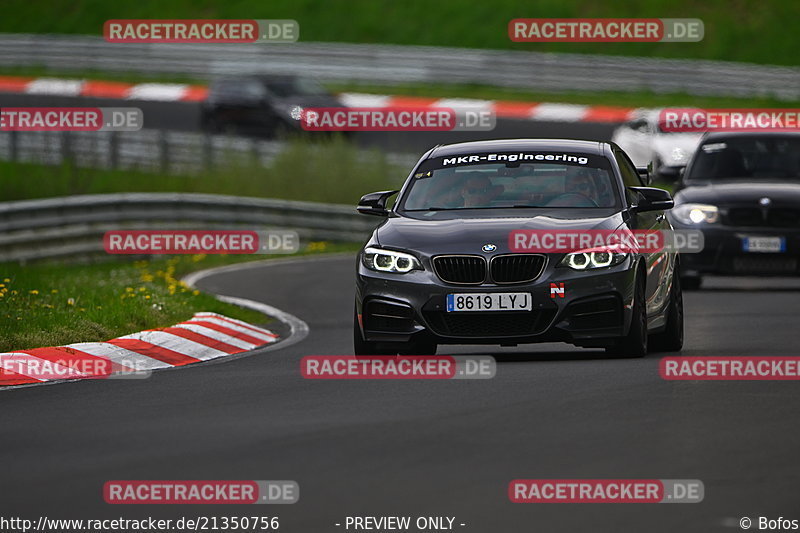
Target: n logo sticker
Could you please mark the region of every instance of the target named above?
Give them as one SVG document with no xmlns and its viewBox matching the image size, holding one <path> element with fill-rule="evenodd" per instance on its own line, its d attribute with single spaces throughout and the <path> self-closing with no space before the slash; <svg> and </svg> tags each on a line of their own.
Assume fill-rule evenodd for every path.
<svg viewBox="0 0 800 533">
<path fill-rule="evenodd" d="M 550 283 L 550 297 L 554 299 L 558 297 L 563 299 L 565 296 L 565 283 Z"/>
</svg>

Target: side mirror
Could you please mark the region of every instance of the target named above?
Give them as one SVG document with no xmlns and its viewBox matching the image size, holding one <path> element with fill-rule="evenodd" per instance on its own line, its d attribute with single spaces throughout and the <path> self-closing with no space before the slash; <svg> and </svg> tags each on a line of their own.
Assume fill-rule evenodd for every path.
<svg viewBox="0 0 800 533">
<path fill-rule="evenodd" d="M 648 123 L 646 119 L 635 119 L 630 121 L 626 124 L 629 129 L 637 131 L 643 133 L 648 133 Z"/>
<path fill-rule="evenodd" d="M 637 212 L 642 212 L 668 210 L 674 208 L 674 201 L 670 193 L 663 189 L 648 187 L 627 187 L 636 194 L 638 199 L 637 204 L 633 206 L 633 210 Z"/>
<path fill-rule="evenodd" d="M 653 164 L 651 160 L 646 167 L 636 167 L 637 172 L 641 178 L 642 182 L 649 186 L 652 182 Z"/>
<path fill-rule="evenodd" d="M 380 216 L 388 216 L 389 213 L 385 206 L 388 199 L 389 198 L 400 191 L 397 190 L 390 191 L 384 191 L 371 193 L 363 196 L 360 200 L 357 207 L 357 211 L 362 214 L 366 214 Z"/>
</svg>

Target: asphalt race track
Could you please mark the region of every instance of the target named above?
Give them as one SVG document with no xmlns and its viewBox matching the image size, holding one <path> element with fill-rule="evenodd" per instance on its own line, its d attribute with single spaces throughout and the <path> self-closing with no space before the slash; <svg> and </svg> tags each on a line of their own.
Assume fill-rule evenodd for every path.
<svg viewBox="0 0 800 533">
<path fill-rule="evenodd" d="M 667 382 L 659 379 L 657 354 L 639 360 L 603 359 L 598 352 L 557 344 L 504 349 L 463 347 L 439 353 L 491 353 L 499 359 L 497 377 L 488 381 L 310 381 L 300 377 L 300 359 L 305 355 L 350 354 L 354 258 L 338 256 L 308 261 L 276 262 L 207 277 L 198 284 L 203 290 L 265 302 L 305 320 L 311 332 L 302 342 L 228 362 L 157 373 L 147 380 L 88 381 L 3 391 L 0 435 L 6 458 L 0 482 L 3 516 L 81 518 L 279 515 L 283 532 L 336 532 L 347 515 L 456 516 L 456 530 L 487 533 L 608 531 L 735 531 L 741 516 L 791 517 L 798 509 L 800 414 L 796 382 Z M 686 294 L 687 340 L 684 355 L 797 355 L 800 279 L 710 279 L 706 290 Z M 111 506 L 102 501 L 102 483 L 112 479 L 295 479 L 300 485 L 300 502 L 287 506 Z M 705 501 L 699 504 L 510 504 L 507 495 L 508 482 L 516 478 L 612 478 L 701 479 L 705 485 Z"/>
<path fill-rule="evenodd" d="M 380 148 L 387 151 L 421 153 L 437 144 L 499 138 L 519 138 L 532 137 L 555 138 L 577 138 L 591 140 L 610 140 L 615 125 L 607 123 L 581 123 L 577 128 L 575 122 L 560 122 L 506 119 L 498 119 L 494 130 L 482 132 L 357 132 L 352 137 L 359 146 Z M 46 95 L 14 94 L 0 94 L 0 107 L 115 107 L 132 106 L 142 109 L 144 117 L 144 128 L 191 132 L 200 131 L 201 104 L 193 102 L 168 102 L 108 99 Z"/>
</svg>

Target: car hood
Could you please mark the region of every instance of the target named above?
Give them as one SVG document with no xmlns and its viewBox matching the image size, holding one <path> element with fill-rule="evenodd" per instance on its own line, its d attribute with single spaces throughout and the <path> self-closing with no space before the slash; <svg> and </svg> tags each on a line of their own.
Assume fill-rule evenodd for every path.
<svg viewBox="0 0 800 533">
<path fill-rule="evenodd" d="M 675 199 L 676 204 L 691 202 L 696 203 L 706 203 L 714 205 L 727 205 L 753 202 L 757 203 L 761 198 L 770 198 L 774 204 L 786 205 L 787 204 L 800 205 L 800 183 L 794 183 L 783 181 L 751 181 L 744 183 L 737 181 L 720 181 L 718 182 L 699 182 L 681 190 L 676 194 Z"/>
<path fill-rule="evenodd" d="M 602 229 L 611 230 L 616 229 L 623 224 L 622 215 L 611 210 L 583 209 L 570 209 L 568 213 L 563 210 L 550 210 L 539 215 L 522 217 L 518 215 L 505 217 L 467 216 L 443 212 L 429 214 L 430 218 L 424 214 L 416 215 L 412 218 L 404 216 L 390 217 L 376 231 L 376 237 L 379 245 L 393 248 L 413 250 L 429 255 L 445 253 L 457 253 L 480 254 L 482 246 L 489 243 L 497 246 L 496 253 L 510 253 L 508 240 L 510 231 L 528 229 L 542 230 L 551 229 L 576 230 Z"/>
</svg>

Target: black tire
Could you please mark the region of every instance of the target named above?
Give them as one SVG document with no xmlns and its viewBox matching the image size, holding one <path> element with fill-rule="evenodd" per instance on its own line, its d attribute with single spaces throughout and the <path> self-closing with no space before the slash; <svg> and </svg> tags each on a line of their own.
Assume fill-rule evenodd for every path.
<svg viewBox="0 0 800 533">
<path fill-rule="evenodd" d="M 699 290 L 702 284 L 702 276 L 682 276 L 680 282 L 683 290 L 688 290 L 690 291 Z"/>
<path fill-rule="evenodd" d="M 644 274 L 640 273 L 637 276 L 631 322 L 629 330 L 627 335 L 619 339 L 610 347 L 606 348 L 606 354 L 615 357 L 636 358 L 643 357 L 647 354 L 648 348 L 647 321 L 645 298 L 645 283 Z"/>
<path fill-rule="evenodd" d="M 652 351 L 661 352 L 676 352 L 681 350 L 683 346 L 684 336 L 684 319 L 681 280 L 679 276 L 673 274 L 673 282 L 670 297 L 670 306 L 667 315 L 667 322 L 665 330 L 663 332 L 653 335 L 650 340 L 650 347 Z"/>
</svg>

